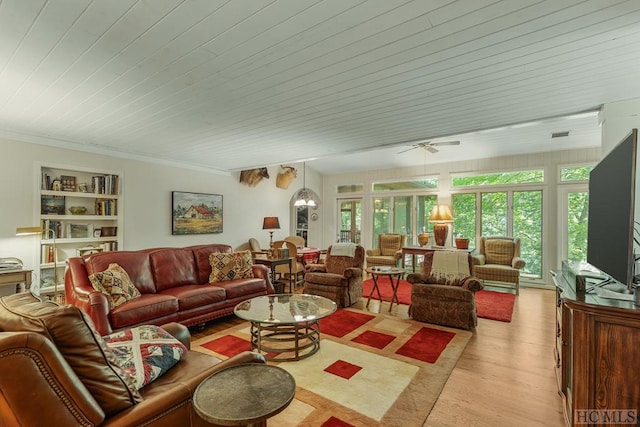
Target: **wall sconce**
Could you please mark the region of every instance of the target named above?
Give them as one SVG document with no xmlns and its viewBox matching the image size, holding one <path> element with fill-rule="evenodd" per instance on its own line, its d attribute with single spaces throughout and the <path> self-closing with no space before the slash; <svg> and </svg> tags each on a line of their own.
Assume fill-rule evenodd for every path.
<svg viewBox="0 0 640 427">
<path fill-rule="evenodd" d="M 280 226 L 278 217 L 264 217 L 263 222 L 263 230 L 269 230 L 270 236 L 270 245 L 269 243 L 270 249 L 273 245 L 273 234 L 275 229 L 280 229 Z"/>
<path fill-rule="evenodd" d="M 437 246 L 444 247 L 448 233 L 448 224 L 453 222 L 452 213 L 447 205 L 435 205 L 429 217 L 429 221 L 434 223 L 433 230 L 434 228 L 434 236 Z"/>
</svg>

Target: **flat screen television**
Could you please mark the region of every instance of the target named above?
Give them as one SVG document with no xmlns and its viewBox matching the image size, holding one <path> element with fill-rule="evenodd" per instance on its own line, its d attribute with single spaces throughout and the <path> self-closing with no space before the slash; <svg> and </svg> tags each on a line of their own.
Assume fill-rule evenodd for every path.
<svg viewBox="0 0 640 427">
<path fill-rule="evenodd" d="M 638 154 L 637 129 L 633 129 L 618 145 L 602 159 L 590 173 L 589 184 L 587 262 L 619 283 L 618 288 L 630 292 L 633 286 L 635 257 L 634 244 L 635 227 L 640 210 L 636 208 L 636 202 L 640 201 L 640 197 L 636 198 L 637 182 L 637 158 Z"/>
</svg>

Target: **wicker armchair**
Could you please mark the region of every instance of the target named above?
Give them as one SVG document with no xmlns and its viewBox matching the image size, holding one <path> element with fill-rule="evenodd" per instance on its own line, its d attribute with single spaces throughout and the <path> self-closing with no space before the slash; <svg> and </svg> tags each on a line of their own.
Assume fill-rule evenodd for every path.
<svg viewBox="0 0 640 427">
<path fill-rule="evenodd" d="M 477 314 L 475 300 L 475 292 L 483 289 L 482 283 L 476 278 L 469 275 L 472 270 L 472 257 L 467 253 L 448 251 L 439 251 L 425 254 L 421 273 L 413 273 L 408 275 L 407 280 L 412 284 L 411 303 L 409 310 L 409 316 L 415 320 L 463 329 L 474 329 L 477 325 Z M 462 257 L 466 257 L 467 268 L 464 269 L 465 274 L 460 274 L 455 277 L 446 277 L 433 274 L 433 262 L 434 256 L 441 257 L 456 257 L 453 262 L 463 262 Z"/>
<path fill-rule="evenodd" d="M 402 255 L 401 249 L 405 245 L 406 235 L 388 233 L 390 234 L 380 234 L 378 237 L 378 248 L 366 250 L 366 261 L 367 267 L 378 266 L 397 266 L 398 262 Z"/>
<path fill-rule="evenodd" d="M 353 256 L 331 254 L 339 247 L 353 244 L 342 244 L 338 243 L 328 247 L 324 264 L 307 264 L 305 267 L 304 288 L 303 292 L 328 298 L 335 302 L 340 307 L 346 307 L 355 304 L 362 296 L 363 290 L 362 286 L 363 278 L 364 248 L 356 244 Z"/>
<path fill-rule="evenodd" d="M 473 275 L 482 281 L 487 280 L 499 282 L 513 283 L 515 286 L 515 294 L 519 295 L 519 279 L 520 271 L 525 265 L 525 261 L 520 256 L 520 238 L 498 236 L 496 237 L 488 237 L 482 236 L 479 243 L 478 250 L 478 254 L 474 256 L 474 260 Z"/>
</svg>

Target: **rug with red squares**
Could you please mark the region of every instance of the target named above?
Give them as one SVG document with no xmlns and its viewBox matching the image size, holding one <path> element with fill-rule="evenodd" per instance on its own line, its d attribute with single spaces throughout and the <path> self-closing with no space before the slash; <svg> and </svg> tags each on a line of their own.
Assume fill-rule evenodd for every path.
<svg viewBox="0 0 640 427">
<path fill-rule="evenodd" d="M 297 387 L 295 399 L 284 411 L 269 420 L 269 424 L 285 427 L 307 427 L 422 426 L 438 397 L 459 357 L 471 336 L 471 332 L 423 323 L 384 314 L 376 314 L 354 309 L 340 309 L 332 315 L 320 320 L 321 344 L 317 353 L 305 359 L 293 362 L 271 362 L 290 372 L 296 380 Z M 225 359 L 250 348 L 250 327 L 248 322 L 192 342 L 192 350 L 204 352 Z"/>
</svg>

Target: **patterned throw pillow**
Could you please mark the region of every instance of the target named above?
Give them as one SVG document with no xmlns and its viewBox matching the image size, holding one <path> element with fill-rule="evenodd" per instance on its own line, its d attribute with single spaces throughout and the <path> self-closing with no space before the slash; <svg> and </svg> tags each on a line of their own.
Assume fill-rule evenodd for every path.
<svg viewBox="0 0 640 427">
<path fill-rule="evenodd" d="M 209 279 L 209 283 L 245 278 L 254 278 L 252 267 L 253 263 L 251 255 L 251 251 L 239 251 L 241 252 L 219 253 L 212 253 L 209 258 L 212 269 Z"/>
<path fill-rule="evenodd" d="M 123 370 L 132 377 L 136 387 L 139 390 L 161 376 L 177 363 L 188 350 L 184 345 L 161 327 L 152 325 L 144 325 L 130 329 L 113 333 L 103 337 L 107 345 L 115 356 Z"/>
<path fill-rule="evenodd" d="M 89 279 L 94 289 L 106 295 L 109 302 L 110 310 L 130 300 L 140 297 L 140 293 L 131 280 L 127 272 L 120 266 L 116 263 L 111 263 L 105 271 L 92 274 Z"/>
</svg>

